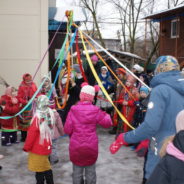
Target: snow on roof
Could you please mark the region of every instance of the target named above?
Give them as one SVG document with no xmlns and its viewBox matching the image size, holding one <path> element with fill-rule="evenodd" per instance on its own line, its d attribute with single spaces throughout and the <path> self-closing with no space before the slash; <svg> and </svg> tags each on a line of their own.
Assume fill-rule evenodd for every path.
<svg viewBox="0 0 184 184">
<path fill-rule="evenodd" d="M 83 8 L 78 7 L 74 6 L 62 6 L 60 7 L 49 7 L 49 20 L 55 20 L 61 22 L 61 21 L 66 22 L 67 22 L 67 17 L 65 16 L 65 12 L 68 10 L 73 10 L 73 18 L 74 22 L 81 21 L 79 22 L 86 21 L 85 13 L 85 9 Z"/>
<path fill-rule="evenodd" d="M 146 60 L 144 59 L 139 56 L 135 54 L 133 54 L 129 52 L 124 52 L 115 50 L 107 49 L 109 52 L 117 53 L 118 54 L 133 58 L 142 60 Z M 94 54 L 95 53 L 94 50 L 88 50 L 89 55 L 90 54 Z M 98 53 L 99 52 L 104 52 L 104 50 L 100 49 L 96 49 Z M 78 56 L 77 55 L 77 52 L 76 52 L 71 55 L 74 57 Z M 84 56 L 85 55 L 85 51 L 83 51 Z"/>
<path fill-rule="evenodd" d="M 115 53 L 119 53 L 119 54 L 127 56 L 138 59 L 142 60 L 146 60 L 137 55 L 129 52 L 126 52 L 114 50 L 108 50 Z"/>
<path fill-rule="evenodd" d="M 143 19 L 154 18 L 158 15 L 159 17 L 159 15 L 167 13 L 175 10 L 184 8 L 184 5 L 180 5 L 182 6 L 178 6 L 173 8 L 160 11 L 156 13 L 154 13 L 145 17 L 143 17 L 145 18 Z"/>
</svg>

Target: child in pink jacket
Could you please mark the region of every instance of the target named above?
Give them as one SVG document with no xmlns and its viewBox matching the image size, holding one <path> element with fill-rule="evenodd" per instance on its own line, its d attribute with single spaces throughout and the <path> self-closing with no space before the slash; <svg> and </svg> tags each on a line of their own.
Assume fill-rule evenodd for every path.
<svg viewBox="0 0 184 184">
<path fill-rule="evenodd" d="M 63 126 L 62 121 L 59 114 L 56 110 L 57 109 L 53 109 L 55 121 L 53 129 L 52 144 L 52 152 L 50 156 L 49 157 L 50 162 L 52 165 L 57 163 L 59 162 L 59 158 L 57 153 L 58 145 L 58 139 L 59 137 L 64 135 L 64 130 Z"/>
<path fill-rule="evenodd" d="M 98 155 L 98 137 L 96 132 L 97 124 L 98 124 L 105 128 L 108 128 L 112 126 L 112 122 L 110 116 L 92 103 L 94 99 L 96 86 L 94 87 L 83 83 L 83 86 L 80 93 L 80 101 L 70 109 L 69 114 L 68 114 L 64 128 L 64 132 L 70 136 L 70 143 L 69 147 L 70 159 L 73 164 L 73 184 L 80 184 L 84 183 L 83 173 L 85 173 L 85 177 L 86 183 L 95 184 L 96 182 L 96 172 L 95 165 Z"/>
</svg>

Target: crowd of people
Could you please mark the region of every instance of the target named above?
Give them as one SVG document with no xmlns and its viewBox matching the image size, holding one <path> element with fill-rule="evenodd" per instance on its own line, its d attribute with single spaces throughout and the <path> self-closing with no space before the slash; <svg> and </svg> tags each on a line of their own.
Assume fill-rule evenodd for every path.
<svg viewBox="0 0 184 184">
<path fill-rule="evenodd" d="M 177 180 L 181 184 L 184 180 L 179 174 L 175 174 L 174 167 L 178 167 L 178 173 L 181 173 L 184 167 L 183 130 L 183 122 L 184 92 L 183 75 L 180 71 L 179 63 L 173 56 L 160 56 L 156 61 L 156 67 L 153 75 L 145 73 L 143 67 L 137 64 L 133 65 L 131 70 L 134 76 L 123 68 L 119 67 L 113 69 L 119 80 L 116 80 L 105 65 L 100 61 L 97 55 L 92 55 L 91 60 L 95 70 L 105 89 L 118 109 L 126 119 L 135 129 L 133 130 L 121 119 L 98 85 L 89 65 L 84 65 L 84 72 L 81 72 L 79 64 L 72 65 L 72 72 L 69 77 L 67 71 L 64 71 L 60 81 L 58 89 L 53 88 L 51 80 L 47 77 L 42 77 L 43 84 L 35 99 L 29 104 L 30 100 L 38 89 L 29 73 L 24 74 L 18 90 L 14 87 L 10 86 L 6 88 L 5 94 L 0 97 L 1 116 L 10 118 L 4 118 L 0 120 L 1 131 L 1 146 L 8 146 L 19 143 L 19 141 L 24 142 L 23 151 L 28 152 L 28 170 L 35 172 L 36 184 L 44 184 L 45 179 L 48 184 L 54 184 L 54 179 L 51 167 L 52 164 L 56 164 L 59 160 L 57 153 L 57 141 L 59 137 L 65 134 L 69 135 L 70 140 L 69 149 L 70 160 L 73 164 L 73 184 L 96 183 L 96 172 L 95 165 L 98 155 L 98 137 L 96 132 L 97 124 L 105 128 L 112 128 L 108 133 L 115 135 L 115 140 L 110 146 L 110 151 L 113 155 L 119 150 L 121 146 L 130 146 L 136 152 L 138 156 L 144 156 L 143 183 L 151 184 L 154 183 L 173 183 Z M 63 108 L 58 108 L 58 97 L 62 98 Z M 18 140 L 17 131 L 21 131 L 21 139 Z M 168 137 L 172 137 L 165 143 L 162 148 L 163 141 Z M 24 108 L 25 109 L 19 116 L 15 116 Z M 159 154 L 160 149 L 162 153 L 162 160 Z M 86 82 L 83 75 L 85 74 Z M 138 81 L 135 76 L 140 79 Z M 69 86 L 67 84 L 69 78 Z"/>
</svg>

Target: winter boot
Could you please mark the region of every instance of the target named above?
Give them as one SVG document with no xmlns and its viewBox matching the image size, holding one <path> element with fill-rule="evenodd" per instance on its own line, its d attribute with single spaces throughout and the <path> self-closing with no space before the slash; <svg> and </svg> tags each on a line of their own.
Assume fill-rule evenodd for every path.
<svg viewBox="0 0 184 184">
<path fill-rule="evenodd" d="M 10 138 L 10 133 L 8 132 L 2 132 L 1 137 L 1 145 L 4 146 L 10 146 L 11 145 Z"/>
<path fill-rule="evenodd" d="M 15 144 L 20 142 L 17 140 L 17 132 L 15 131 L 16 132 L 11 132 L 10 138 L 10 142 Z"/>
</svg>

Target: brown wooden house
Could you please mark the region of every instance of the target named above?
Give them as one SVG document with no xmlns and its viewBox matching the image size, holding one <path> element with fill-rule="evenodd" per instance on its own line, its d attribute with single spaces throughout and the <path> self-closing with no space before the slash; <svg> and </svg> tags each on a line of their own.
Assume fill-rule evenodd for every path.
<svg viewBox="0 0 184 184">
<path fill-rule="evenodd" d="M 172 9 L 171 9 L 147 16 L 145 19 L 149 19 L 152 21 L 156 22 L 160 22 L 160 34 L 159 53 L 161 55 L 170 55 L 175 56 L 178 60 L 181 66 L 184 66 L 184 7 L 183 5 L 181 6 L 176 7 Z"/>
</svg>

